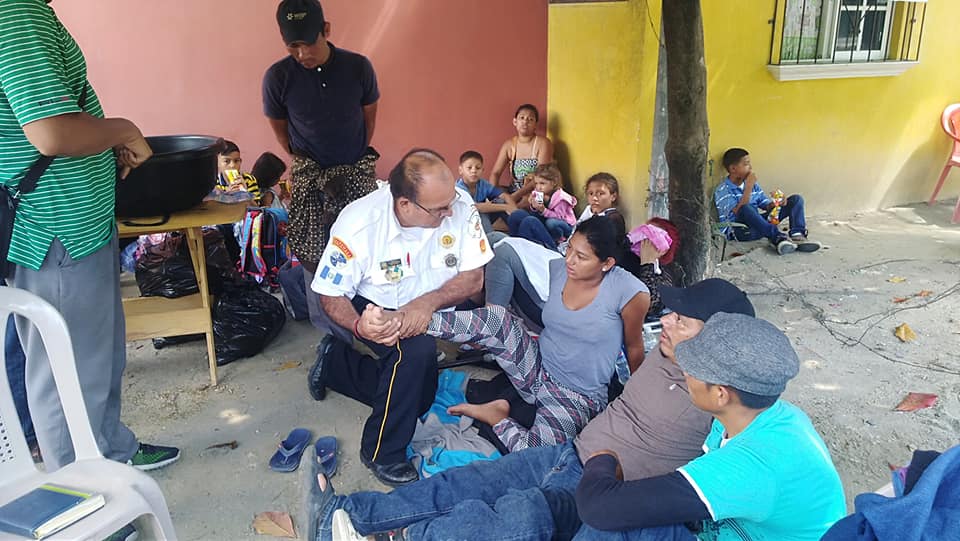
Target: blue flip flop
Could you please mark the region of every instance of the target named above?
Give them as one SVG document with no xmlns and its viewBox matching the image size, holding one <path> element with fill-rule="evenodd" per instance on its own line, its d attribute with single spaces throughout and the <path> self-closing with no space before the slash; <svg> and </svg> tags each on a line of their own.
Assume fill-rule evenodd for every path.
<svg viewBox="0 0 960 541">
<path fill-rule="evenodd" d="M 315 445 L 316 461 L 319 463 L 321 470 L 328 479 L 332 477 L 336 473 L 338 464 L 337 457 L 337 441 L 335 437 L 331 436 L 319 437 Z"/>
<path fill-rule="evenodd" d="M 291 472 L 296 470 L 299 466 L 301 457 L 305 449 L 309 444 L 312 438 L 312 434 L 309 430 L 302 428 L 295 428 L 289 434 L 286 439 L 281 442 L 277 451 L 270 459 L 269 465 L 272 470 L 280 472 Z"/>
</svg>

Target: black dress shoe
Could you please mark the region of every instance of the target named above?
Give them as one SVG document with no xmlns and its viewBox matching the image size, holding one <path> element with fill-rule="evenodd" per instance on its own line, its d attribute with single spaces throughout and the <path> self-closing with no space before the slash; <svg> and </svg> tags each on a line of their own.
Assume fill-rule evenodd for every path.
<svg viewBox="0 0 960 541">
<path fill-rule="evenodd" d="M 417 470 L 408 462 L 402 462 L 384 465 L 375 463 L 368 459 L 361 450 L 360 455 L 361 461 L 374 475 L 381 482 L 389 486 L 395 487 L 411 483 L 417 481 L 419 477 Z"/>
<path fill-rule="evenodd" d="M 316 361 L 308 373 L 308 389 L 313 399 L 319 401 L 325 399 L 326 389 L 324 370 L 325 362 L 334 344 L 336 339 L 332 334 L 327 334 L 322 340 L 317 348 L 318 355 Z"/>
</svg>

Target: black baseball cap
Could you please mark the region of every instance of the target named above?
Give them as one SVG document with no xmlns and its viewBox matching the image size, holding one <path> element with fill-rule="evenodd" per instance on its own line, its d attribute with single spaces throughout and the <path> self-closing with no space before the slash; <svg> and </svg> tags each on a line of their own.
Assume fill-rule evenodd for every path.
<svg viewBox="0 0 960 541">
<path fill-rule="evenodd" d="M 746 293 L 733 284 L 725 280 L 717 278 L 710 278 L 684 288 L 661 286 L 660 293 L 663 304 L 669 309 L 682 315 L 706 322 L 713 315 L 720 312 L 741 314 L 755 317 L 754 307 L 747 297 Z"/>
<path fill-rule="evenodd" d="M 284 0 L 278 5 L 277 16 L 277 21 L 285 44 L 289 45 L 295 42 L 303 42 L 309 44 L 314 44 L 323 31 L 325 24 L 323 10 L 318 0 Z"/>
</svg>

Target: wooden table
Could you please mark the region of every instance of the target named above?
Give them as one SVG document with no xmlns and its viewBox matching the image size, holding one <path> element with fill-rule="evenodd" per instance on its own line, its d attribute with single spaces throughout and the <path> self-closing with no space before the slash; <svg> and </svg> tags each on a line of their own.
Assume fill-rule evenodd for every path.
<svg viewBox="0 0 960 541">
<path fill-rule="evenodd" d="M 237 222 L 245 215 L 246 203 L 226 204 L 210 201 L 205 201 L 193 209 L 173 214 L 165 224 L 152 226 L 129 226 L 123 224 L 123 219 L 116 220 L 120 238 L 136 236 L 177 231 L 185 231 L 188 248 L 200 291 L 195 294 L 174 299 L 159 297 L 146 297 L 126 298 L 122 300 L 126 321 L 126 340 L 139 340 L 159 337 L 203 333 L 206 338 L 211 384 L 217 385 L 217 370 L 211 314 L 211 308 L 202 231 L 202 226 Z M 151 223 L 160 221 L 160 217 L 130 219 L 137 223 Z"/>
</svg>

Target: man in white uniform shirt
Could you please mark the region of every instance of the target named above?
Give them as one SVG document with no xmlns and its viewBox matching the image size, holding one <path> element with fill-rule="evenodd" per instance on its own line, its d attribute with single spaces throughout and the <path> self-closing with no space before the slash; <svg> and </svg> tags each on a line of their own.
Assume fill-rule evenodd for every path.
<svg viewBox="0 0 960 541">
<path fill-rule="evenodd" d="M 418 480 L 418 474 L 406 458 L 406 447 L 414 433 L 417 418 L 428 410 L 435 397 L 438 373 L 436 339 L 424 334 L 434 312 L 459 305 L 482 290 L 484 265 L 492 258 L 492 250 L 483 231 L 479 215 L 469 195 L 455 187 L 454 177 L 441 156 L 429 149 L 414 149 L 407 153 L 390 173 L 388 185 L 346 206 L 332 227 L 329 242 L 321 258 L 311 288 L 318 293 L 325 312 L 335 323 L 351 331 L 379 357 L 371 358 L 329 333 L 322 341 L 317 361 L 309 373 L 309 389 L 316 401 L 324 398 L 327 387 L 371 406 L 374 410 L 363 427 L 360 458 L 381 482 L 394 486 Z M 359 315 L 369 305 L 397 311 L 397 316 L 380 325 L 361 321 Z"/>
</svg>

